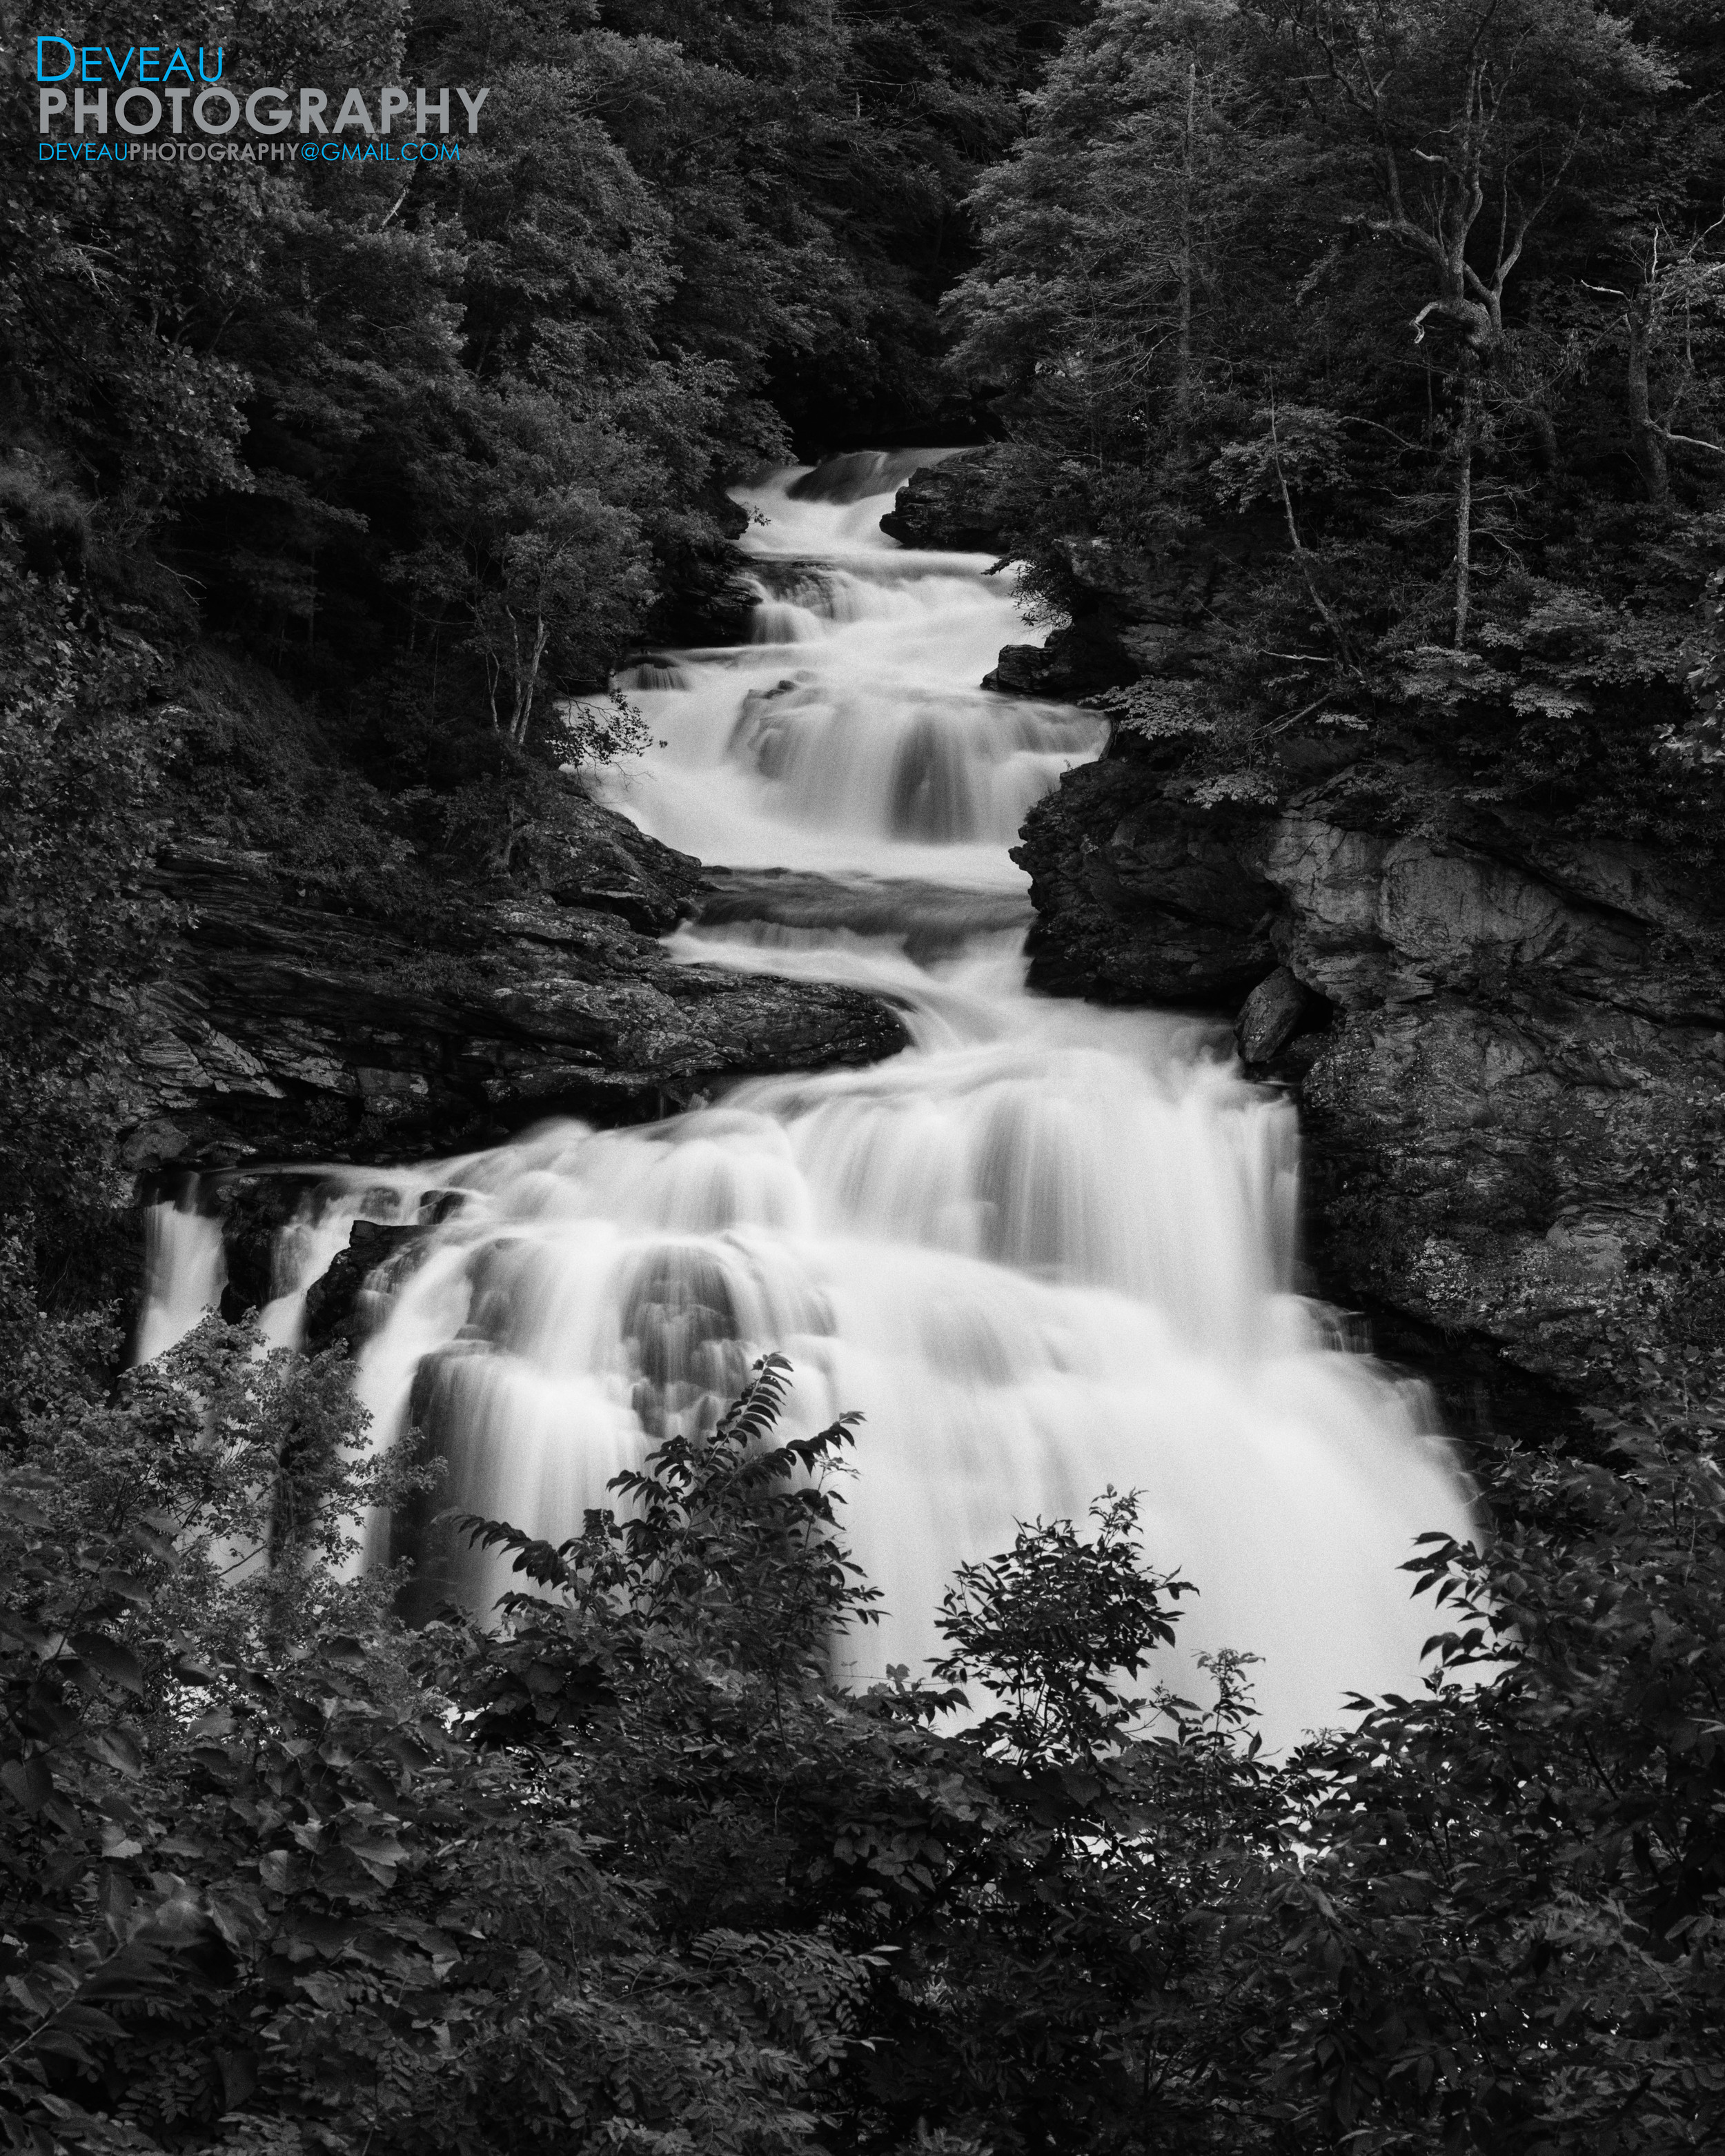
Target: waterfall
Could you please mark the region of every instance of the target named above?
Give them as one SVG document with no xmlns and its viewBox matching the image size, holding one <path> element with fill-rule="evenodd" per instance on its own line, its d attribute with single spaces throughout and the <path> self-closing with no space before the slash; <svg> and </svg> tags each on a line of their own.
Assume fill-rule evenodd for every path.
<svg viewBox="0 0 1725 2156">
<path fill-rule="evenodd" d="M 925 880 L 943 889 L 990 887 L 1023 894 L 1024 879 L 1007 857 L 1027 811 L 1069 766 L 1096 753 L 1103 729 L 1093 716 L 1064 706 L 1004 698 L 976 687 L 1004 644 L 1025 636 L 1007 579 L 989 575 L 987 557 L 903 551 L 878 530 L 904 459 L 870 452 L 865 459 L 838 459 L 829 495 L 808 471 L 777 475 L 747 496 L 757 603 L 748 644 L 644 662 L 623 678 L 665 748 L 601 781 L 602 797 L 665 841 L 713 864 Z M 888 490 L 858 496 L 855 487 L 870 479 Z"/>
<path fill-rule="evenodd" d="M 136 1359 L 150 1361 L 180 1340 L 220 1304 L 228 1276 L 219 1221 L 200 1208 L 199 1179 L 193 1176 L 176 1195 L 150 1203 L 145 1209 L 145 1281 L 143 1302 L 135 1345 Z"/>
<path fill-rule="evenodd" d="M 845 1497 L 845 1532 L 884 1597 L 888 1621 L 838 1650 L 857 1682 L 938 1651 L 933 1614 L 954 1566 L 1009 1546 L 1017 1521 L 1079 1515 L 1106 1486 L 1139 1491 L 1147 1556 L 1199 1585 L 1161 1676 L 1189 1691 L 1194 1655 L 1224 1646 L 1254 1653 L 1266 1742 L 1339 1720 L 1346 1693 L 1412 1686 L 1427 1620 L 1399 1568 L 1421 1530 L 1469 1531 L 1468 1501 L 1424 1390 L 1343 1347 L 1327 1315 L 1295 1291 L 1298 1128 L 1287 1101 L 1243 1079 L 1224 1031 L 1198 1019 L 1036 998 L 1024 988 L 1025 882 L 1006 854 L 1027 807 L 1101 742 L 1089 714 L 976 689 L 1000 644 L 1025 636 L 1008 585 L 983 557 L 903 552 L 877 531 L 900 465 L 845 459 L 837 471 L 778 473 L 748 491 L 760 634 L 745 645 L 643 660 L 629 680 L 660 747 L 603 793 L 655 835 L 732 871 L 704 921 L 672 939 L 690 959 L 851 983 L 888 997 L 904 1012 L 911 1045 L 882 1065 L 744 1082 L 702 1111 L 619 1131 L 563 1121 L 415 1176 L 449 1199 L 363 1355 L 357 1379 L 381 1444 L 416 1423 L 449 1463 L 439 1502 L 560 1537 L 664 1430 L 712 1419 L 761 1353 L 779 1350 L 796 1366 L 790 1417 L 801 1434 L 852 1408 L 865 1416 Z M 451 1590 L 482 1604 L 505 1584 L 498 1568 L 402 1520 L 371 1525 L 372 1556 L 416 1555 L 430 1597 Z"/>
<path fill-rule="evenodd" d="M 269 1295 L 255 1314 L 261 1353 L 302 1346 L 308 1291 L 348 1244 L 357 1219 L 398 1225 L 415 1223 L 429 1198 L 441 1197 L 438 1170 L 355 1169 L 331 1164 L 271 1171 L 305 1179 L 306 1188 L 291 1217 L 275 1235 Z M 228 1279 L 216 1186 L 221 1177 L 189 1178 L 177 1196 L 146 1205 L 146 1286 L 134 1353 L 138 1363 L 153 1360 L 183 1339 L 203 1318 L 219 1308 Z"/>
</svg>

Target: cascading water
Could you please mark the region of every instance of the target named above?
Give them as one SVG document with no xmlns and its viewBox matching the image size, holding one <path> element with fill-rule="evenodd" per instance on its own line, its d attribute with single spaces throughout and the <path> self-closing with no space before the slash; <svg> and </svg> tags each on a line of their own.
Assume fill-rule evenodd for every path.
<svg viewBox="0 0 1725 2156">
<path fill-rule="evenodd" d="M 793 1420 L 808 1431 L 847 1408 L 865 1414 L 845 1527 L 891 1615 L 841 1650 L 859 1680 L 937 1651 L 933 1612 L 954 1565 L 1009 1545 L 1016 1520 L 1077 1514 L 1107 1486 L 1140 1491 L 1148 1554 L 1199 1584 L 1166 1677 L 1183 1689 L 1192 1655 L 1225 1645 L 1254 1652 L 1267 1742 L 1338 1719 L 1345 1693 L 1409 1685 L 1425 1624 L 1398 1568 L 1421 1529 L 1466 1530 L 1468 1504 L 1424 1394 L 1343 1348 L 1293 1285 L 1297 1132 L 1287 1103 L 1242 1080 L 1218 1030 L 1193 1019 L 1038 1000 L 1024 989 L 1024 881 L 1005 854 L 1029 804 L 1100 742 L 1086 714 L 991 696 L 972 685 L 1023 626 L 985 558 L 902 552 L 877 531 L 901 466 L 849 459 L 835 470 L 779 475 L 753 491 L 757 641 L 655 660 L 627 682 L 665 746 L 604 793 L 655 835 L 737 871 L 679 948 L 704 961 L 855 983 L 902 1008 L 913 1045 L 881 1066 L 742 1084 L 712 1108 L 619 1132 L 550 1125 L 489 1153 L 396 1177 L 401 1215 L 428 1189 L 460 1192 L 365 1352 L 359 1378 L 380 1443 L 416 1420 L 450 1463 L 438 1502 L 562 1536 L 666 1427 L 713 1414 L 763 1351 L 794 1363 Z M 376 1554 L 413 1545 L 436 1593 L 484 1601 L 503 1584 L 495 1567 L 385 1519 L 372 1524 Z"/>
<path fill-rule="evenodd" d="M 797 494 L 799 475 L 781 475 L 756 491 L 749 505 L 759 518 L 744 542 L 755 560 L 758 600 L 750 644 L 634 668 L 623 680 L 667 747 L 605 783 L 605 798 L 657 836 L 711 863 L 927 880 L 942 889 L 992 887 L 1023 894 L 1024 880 L 1006 856 L 1029 808 L 1070 764 L 1095 754 L 1101 735 L 1098 721 L 1067 706 L 1004 699 L 975 688 L 1004 642 L 1024 634 L 1006 580 L 988 578 L 984 557 L 902 551 L 877 528 L 900 470 L 925 459 L 881 456 L 840 475 L 837 498 Z M 869 481 L 886 492 L 853 493 Z"/>
<path fill-rule="evenodd" d="M 145 1286 L 135 1351 L 138 1361 L 149 1361 L 179 1340 L 220 1303 L 228 1276 L 223 1240 L 218 1221 L 199 1209 L 197 1178 L 192 1178 L 182 1190 L 148 1205 L 145 1211 Z"/>
</svg>

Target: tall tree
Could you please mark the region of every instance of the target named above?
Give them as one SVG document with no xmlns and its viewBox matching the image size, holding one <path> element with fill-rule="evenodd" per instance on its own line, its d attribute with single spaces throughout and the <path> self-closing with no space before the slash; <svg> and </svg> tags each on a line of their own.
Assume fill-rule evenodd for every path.
<svg viewBox="0 0 1725 2156">
<path fill-rule="evenodd" d="M 1241 57 L 1242 14 L 1234 0 L 1112 0 L 1068 44 L 1030 106 L 1031 133 L 977 190 L 984 259 L 956 288 L 948 311 L 959 335 L 952 364 L 972 377 L 1010 386 L 1007 408 L 1033 435 L 1080 447 L 1091 459 L 1184 458 L 1198 416 L 1253 305 L 1257 265 L 1245 223 L 1254 193 L 1276 179 L 1278 147 L 1260 131 Z"/>
<path fill-rule="evenodd" d="M 1399 0 L 1312 0 L 1291 12 L 1286 31 L 1321 108 L 1342 139 L 1355 141 L 1378 200 L 1374 209 L 1358 213 L 1369 233 L 1389 239 L 1425 265 L 1429 293 L 1409 324 L 1417 343 L 1440 327 L 1447 333 L 1445 363 L 1455 388 L 1448 447 L 1453 504 L 1453 641 L 1465 649 L 1471 608 L 1476 464 L 1488 422 L 1491 376 L 1506 355 L 1505 295 L 1535 226 L 1563 187 L 1589 124 L 1616 100 L 1667 87 L 1672 74 L 1655 55 L 1632 43 L 1628 24 L 1583 0 L 1438 0 L 1435 5 L 1404 5 Z"/>
</svg>

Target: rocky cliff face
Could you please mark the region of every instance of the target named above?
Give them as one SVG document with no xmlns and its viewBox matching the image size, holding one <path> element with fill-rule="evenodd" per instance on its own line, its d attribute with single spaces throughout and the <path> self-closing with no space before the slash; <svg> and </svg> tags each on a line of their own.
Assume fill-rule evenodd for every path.
<svg viewBox="0 0 1725 2156">
<path fill-rule="evenodd" d="M 870 1060 L 897 1050 L 905 1036 L 890 1009 L 856 991 L 679 963 L 649 932 L 668 928 L 699 904 L 701 865 L 645 838 L 622 819 L 593 806 L 586 842 L 572 847 L 569 875 L 553 899 L 478 905 L 461 938 L 447 948 L 409 944 L 399 934 L 296 893 L 269 857 L 184 841 L 163 865 L 169 892 L 187 907 L 187 925 L 151 1001 L 157 1031 L 145 1050 L 121 1158 L 142 1174 L 170 1164 L 223 1165 L 255 1156 L 361 1160 L 425 1154 L 490 1141 L 547 1114 L 567 1113 L 601 1122 L 631 1121 L 693 1105 L 721 1081 L 749 1074 Z"/>
<path fill-rule="evenodd" d="M 1725 920 L 1717 894 L 1681 863 L 1630 846 L 1566 842 L 1534 819 L 1465 811 L 1429 773 L 1435 830 L 1409 829 L 1347 770 L 1269 808 L 1171 798 L 1166 772 L 1124 743 L 1120 753 L 1069 777 L 1029 820 L 1019 857 L 1034 879 L 1034 978 L 1057 992 L 1242 1009 L 1242 1034 L 1262 1068 L 1297 1086 L 1305 1116 L 1314 1252 L 1322 1276 L 1350 1299 L 1499 1349 L 1522 1371 L 1580 1385 L 1615 1323 L 1677 1332 L 1713 1322 L 1697 1303 L 1688 1244 L 1712 1199 L 1702 1185 L 1725 1118 Z"/>
</svg>

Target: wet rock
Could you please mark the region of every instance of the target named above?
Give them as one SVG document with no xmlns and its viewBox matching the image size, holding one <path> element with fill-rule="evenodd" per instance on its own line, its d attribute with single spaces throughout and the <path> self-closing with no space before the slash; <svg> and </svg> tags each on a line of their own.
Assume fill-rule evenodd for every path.
<svg viewBox="0 0 1725 2156">
<path fill-rule="evenodd" d="M 990 451 L 983 449 L 952 454 L 916 470 L 899 489 L 892 509 L 880 519 L 880 529 L 904 546 L 918 549 L 999 554 L 1005 542 L 991 502 Z"/>
<path fill-rule="evenodd" d="M 1076 701 L 1125 684 L 1136 677 L 1136 666 L 1120 643 L 1113 623 L 1099 617 L 1086 617 L 1051 632 L 1043 646 L 1015 645 L 1002 648 L 995 667 L 983 678 L 981 686 L 1003 693 L 1052 700 Z"/>
<path fill-rule="evenodd" d="M 956 453 L 942 449 L 875 449 L 845 452 L 827 457 L 790 483 L 786 490 L 789 499 L 850 505 L 889 490 L 926 465 L 937 465 Z"/>
<path fill-rule="evenodd" d="M 1052 693 L 1046 682 L 1047 656 L 1040 647 L 1013 644 L 1001 649 L 996 666 L 983 678 L 981 686 L 1000 693 L 1028 696 L 1043 696 Z"/>
<path fill-rule="evenodd" d="M 563 803 L 563 816 L 574 828 L 574 839 L 566 847 L 566 866 L 549 876 L 550 896 L 558 904 L 614 914 L 645 934 L 665 934 L 689 915 L 704 871 L 700 861 L 661 844 L 597 804 L 572 796 Z"/>
<path fill-rule="evenodd" d="M 1106 1001 L 1154 1002 L 1231 1010 L 1279 962 L 1271 933 L 1279 895 L 1250 865 L 1261 844 L 1256 823 L 1245 814 L 1219 814 L 1169 803 L 1137 765 L 1113 757 L 1068 773 L 1057 792 L 1033 810 L 1013 858 L 1030 873 L 1036 921 L 1029 938 L 1033 987 Z"/>
<path fill-rule="evenodd" d="M 209 1166 L 258 1158 L 352 1160 L 434 1152 L 490 1141 L 554 1112 L 608 1122 L 639 1120 L 682 1107 L 743 1075 L 865 1062 L 897 1051 L 906 1038 L 896 1016 L 875 998 L 850 988 L 680 963 L 627 916 L 665 923 L 687 911 L 700 865 L 665 849 L 635 850 L 614 833 L 642 880 L 621 884 L 615 860 L 589 868 L 580 889 L 592 896 L 598 878 L 613 902 L 606 910 L 544 901 L 476 906 L 459 947 L 416 946 L 374 921 L 329 910 L 285 887 L 265 856 L 239 854 L 211 842 L 183 844 L 163 867 L 168 891 L 193 916 L 162 978 L 149 992 L 153 1028 L 132 1076 L 133 1114 L 121 1137 L 141 1158 Z"/>
<path fill-rule="evenodd" d="M 1242 1055 L 1300 1086 L 1306 1137 L 1309 1250 L 1325 1287 L 1416 1332 L 1477 1345 L 1525 1378 L 1583 1391 L 1607 1331 L 1683 1322 L 1691 1337 L 1725 1345 L 1725 1312 L 1699 1315 L 1674 1245 L 1710 1229 L 1686 1217 L 1725 1123 L 1725 905 L 1697 868 L 1656 850 L 1566 837 L 1532 814 L 1453 800 L 1439 773 L 1400 773 L 1399 800 L 1427 786 L 1426 829 L 1383 808 L 1384 793 L 1344 773 L 1266 804 L 1198 803 L 1148 757 L 1129 750 L 1073 773 L 1030 815 L 1017 857 L 1033 874 L 1033 978 L 1045 988 L 1111 1000 L 1185 1002 L 1239 1013 Z M 1329 1006 L 1322 1031 L 1300 1024 L 1311 996 Z"/>
<path fill-rule="evenodd" d="M 280 1231 L 295 1216 L 306 1188 L 302 1177 L 264 1177 L 226 1178 L 203 1187 L 208 1200 L 220 1215 L 228 1277 L 221 1303 L 221 1316 L 234 1323 L 269 1303 L 275 1291 L 275 1257 Z"/>
<path fill-rule="evenodd" d="M 165 1116 L 148 1117 L 131 1129 L 118 1152 L 119 1164 L 126 1171 L 141 1178 L 151 1178 L 168 1165 L 182 1159 L 195 1149 L 196 1135 Z"/>
<path fill-rule="evenodd" d="M 788 870 L 709 868 L 696 913 L 701 923 L 714 925 L 768 922 L 806 932 L 846 932 L 863 937 L 892 936 L 919 964 L 958 954 L 971 937 L 1023 927 L 1028 910 L 1019 891 L 973 890 L 912 880 Z"/>
<path fill-rule="evenodd" d="M 1235 1035 L 1241 1058 L 1250 1066 L 1267 1064 L 1285 1048 L 1298 1029 L 1312 1001 L 1308 991 L 1287 966 L 1278 967 L 1253 989 L 1242 1007 L 1235 1024 Z"/>
<path fill-rule="evenodd" d="M 352 1224 L 348 1244 L 305 1292 L 304 1342 L 308 1352 L 317 1352 L 343 1340 L 354 1351 L 375 1328 L 382 1301 L 370 1291 L 373 1277 L 387 1266 L 393 1286 L 410 1270 L 424 1247 L 427 1229 L 421 1224 L 385 1224 L 358 1219 Z"/>
</svg>

